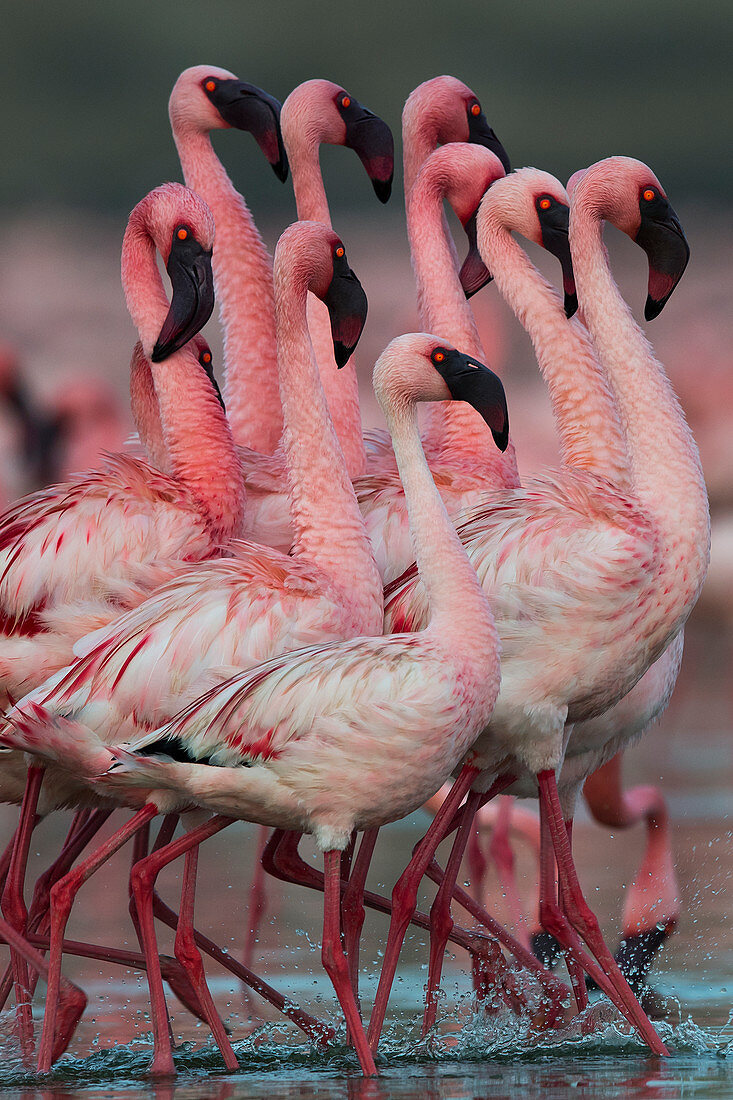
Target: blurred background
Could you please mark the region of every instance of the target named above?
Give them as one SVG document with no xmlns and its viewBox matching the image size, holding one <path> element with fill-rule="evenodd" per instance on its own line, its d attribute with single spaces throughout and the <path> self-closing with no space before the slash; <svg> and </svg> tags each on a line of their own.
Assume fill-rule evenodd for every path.
<svg viewBox="0 0 733 1100">
<path fill-rule="evenodd" d="M 716 891 L 727 885 L 731 871 L 731 670 L 733 663 L 733 324 L 731 271 L 733 168 L 730 143 L 733 6 L 725 0 L 704 0 L 693 7 L 678 0 L 583 0 L 576 2 L 462 0 L 354 5 L 317 0 L 269 3 L 128 0 L 123 4 L 36 0 L 5 11 L 2 73 L 5 138 L 0 178 L 0 391 L 21 374 L 32 400 L 66 425 L 59 462 L 67 470 L 80 469 L 99 446 L 118 448 L 131 428 L 126 402 L 128 361 L 135 337 L 119 284 L 119 249 L 128 211 L 152 186 L 181 176 L 167 118 L 167 99 L 179 71 L 192 64 L 219 64 L 283 100 L 298 82 L 316 76 L 329 77 L 386 120 L 395 131 L 397 154 L 402 103 L 417 83 L 443 72 L 471 85 L 516 167 L 531 163 L 565 179 L 577 169 L 615 152 L 640 157 L 656 170 L 685 228 L 693 254 L 688 270 L 665 311 L 647 330 L 677 389 L 700 444 L 715 519 L 710 580 L 690 623 L 683 674 L 669 713 L 628 766 L 640 780 L 665 782 L 678 823 L 679 866 L 687 908 L 704 889 L 694 848 L 715 837 Z M 417 326 L 398 163 L 392 201 L 382 209 L 354 154 L 344 148 L 324 147 L 321 158 L 334 221 L 370 299 L 370 315 L 358 356 L 366 420 L 377 423 L 369 382 L 373 359 L 392 337 Z M 504 378 L 521 471 L 530 473 L 556 458 L 553 427 L 529 341 L 492 286 L 473 299 L 488 359 Z M 250 206 L 270 248 L 295 214 L 291 186 L 279 184 L 250 137 L 233 130 L 213 134 L 215 149 Z M 0 411 L 0 494 L 7 503 L 43 474 L 27 470 L 16 416 Z M 646 258 L 627 238 L 607 229 L 614 272 L 638 319 L 646 293 Z M 733 952 L 726 913 L 711 909 L 721 945 Z M 560 278 L 551 258 L 530 249 L 533 258 L 556 284 Z M 205 329 L 221 368 L 220 341 L 215 317 Z M 613 861 L 612 851 L 582 840 L 592 858 Z M 687 946 L 697 951 L 697 915 L 687 922 Z"/>
</svg>

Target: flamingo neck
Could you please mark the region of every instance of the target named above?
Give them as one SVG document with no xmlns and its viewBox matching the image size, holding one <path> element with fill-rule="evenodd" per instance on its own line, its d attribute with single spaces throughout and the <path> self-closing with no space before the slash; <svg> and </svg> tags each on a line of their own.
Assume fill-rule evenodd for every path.
<svg viewBox="0 0 733 1100">
<path fill-rule="evenodd" d="M 383 617 L 382 585 L 339 442 L 330 417 L 308 329 L 306 302 L 312 297 L 307 293 L 308 273 L 304 265 L 299 268 L 297 262 L 291 268 L 276 270 L 275 278 L 280 390 L 284 422 L 282 443 L 287 471 L 290 506 L 294 532 L 293 555 L 313 562 L 343 594 L 344 605 L 352 611 L 355 631 L 366 634 L 381 634 Z"/>
<path fill-rule="evenodd" d="M 407 206 L 407 221 L 412 261 L 418 292 L 418 309 L 422 329 L 444 339 L 460 350 L 484 362 L 485 358 L 473 315 L 460 283 L 456 253 L 443 211 L 444 186 L 438 181 L 421 178 L 410 194 Z M 486 490 L 517 486 L 519 482 L 513 444 L 503 453 L 498 450 L 482 417 L 465 402 L 431 402 L 425 412 L 423 441 L 432 463 L 456 466 L 486 478 Z"/>
<path fill-rule="evenodd" d="M 402 122 L 404 192 L 407 205 L 411 191 L 421 167 L 438 145 L 438 122 L 427 113 L 428 106 L 413 94 L 405 105 Z"/>
<path fill-rule="evenodd" d="M 192 346 L 188 344 L 161 363 L 150 365 L 170 472 L 192 496 L 210 522 L 214 541 L 224 541 L 240 532 L 244 517 L 245 493 L 241 470 L 228 422 L 206 375 L 199 364 Z M 142 216 L 131 219 L 123 244 L 122 279 L 129 311 L 138 329 L 143 348 L 152 348 L 169 309 L 156 261 L 156 249 Z"/>
<path fill-rule="evenodd" d="M 673 602 L 679 606 L 679 625 L 693 607 L 706 573 L 709 557 L 710 526 L 707 495 L 697 446 L 664 370 L 625 303 L 612 276 L 601 238 L 603 213 L 584 196 L 578 195 L 571 211 L 570 235 L 579 300 L 598 355 L 610 378 L 627 435 L 634 489 L 645 511 L 654 522 L 662 542 L 664 575 L 670 580 L 660 599 L 660 608 Z"/>
<path fill-rule="evenodd" d="M 166 449 L 159 407 L 150 362 L 145 355 L 139 340 L 135 345 L 130 367 L 130 389 L 131 411 L 141 445 L 150 463 L 157 469 L 165 473 L 170 473 L 170 462 Z"/>
<path fill-rule="evenodd" d="M 559 295 L 531 262 L 524 250 L 505 225 L 488 220 L 482 227 L 481 249 L 499 290 L 530 337 L 542 376 L 547 385 L 553 414 L 558 434 L 562 465 L 607 478 L 622 490 L 630 487 L 631 472 L 627 441 L 615 397 L 605 373 L 598 362 L 585 326 L 574 318 L 568 321 Z"/>
<path fill-rule="evenodd" d="M 216 240 L 212 259 L 219 313 L 224 333 L 224 397 L 234 437 L 238 444 L 269 455 L 275 450 L 282 430 L 282 418 L 279 399 L 271 259 L 244 200 L 234 187 L 213 149 L 208 133 L 174 125 L 173 132 L 186 184 L 201 195 L 211 209 L 216 224 Z"/>
<path fill-rule="evenodd" d="M 335 362 L 328 309 L 314 296 L 308 295 L 308 325 L 329 413 L 341 447 L 349 475 L 353 479 L 366 471 L 366 454 L 363 441 L 357 376 L 353 358 L 340 371 Z M 296 201 L 298 220 L 310 220 L 331 227 L 331 220 L 319 160 L 320 139 L 316 136 L 305 133 L 296 140 L 286 141 Z"/>
<path fill-rule="evenodd" d="M 471 659 L 475 658 L 477 672 L 489 653 L 496 653 L 499 645 L 497 633 L 485 594 L 459 540 L 435 485 L 421 445 L 414 402 L 401 401 L 388 403 L 385 413 L 404 490 L 415 560 L 427 595 L 429 610 L 428 630 L 451 651 L 464 652 L 467 638 L 471 639 Z"/>
</svg>

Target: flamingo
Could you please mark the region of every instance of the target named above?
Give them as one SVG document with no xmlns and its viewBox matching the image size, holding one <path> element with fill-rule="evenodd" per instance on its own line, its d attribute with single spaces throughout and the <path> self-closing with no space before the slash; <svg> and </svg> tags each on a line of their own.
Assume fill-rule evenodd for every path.
<svg viewBox="0 0 733 1100">
<path fill-rule="evenodd" d="M 103 745 L 163 723 L 210 685 L 212 670 L 248 667 L 302 646 L 382 631 L 382 586 L 335 434 L 329 419 L 306 329 L 306 296 L 310 287 L 329 304 L 337 346 L 351 349 L 357 341 L 366 315 L 366 298 L 346 259 L 343 245 L 333 232 L 315 223 L 299 223 L 286 230 L 277 248 L 275 264 L 276 306 L 284 432 L 295 540 L 292 558 L 250 543 L 231 544 L 237 556 L 212 562 L 160 588 L 150 599 L 83 643 L 83 657 L 19 703 L 6 717 L 15 734 L 6 733 L 5 742 L 42 754 L 63 767 L 73 757 L 81 774 L 101 772 L 111 761 Z M 101 861 L 97 852 L 52 891 L 52 975 L 60 968 L 63 931 L 75 893 Z M 149 820 L 145 807 L 133 824 L 127 823 L 102 847 L 105 858 Z M 54 1025 L 52 1011 L 45 1024 L 39 1064 L 46 1067 Z M 221 1028 L 216 1041 L 223 1037 L 231 1069 L 236 1061 Z"/>
<path fill-rule="evenodd" d="M 137 323 L 147 356 L 152 360 L 158 398 L 175 476 L 167 476 L 125 454 L 110 456 L 105 467 L 19 500 L 0 519 L 0 603 L 3 630 L 0 640 L 0 684 L 7 703 L 70 661 L 74 641 L 94 625 L 110 620 L 185 563 L 213 555 L 240 527 L 244 493 L 236 455 L 224 414 L 192 351 L 181 346 L 209 317 L 213 304 L 209 259 L 214 234 L 211 217 L 202 200 L 180 185 L 168 184 L 151 193 L 133 210 L 123 244 L 123 280 L 131 313 Z M 33 767 L 28 771 L 28 786 L 3 899 L 4 913 L 19 932 L 26 922 L 21 882 L 43 771 Z M 169 309 L 155 262 L 156 245 L 165 258 L 175 292 Z M 16 801 L 16 774 L 6 761 L 7 789 L 2 794 Z M 199 429 L 195 446 L 185 440 L 193 420 Z"/>
<path fill-rule="evenodd" d="M 377 1074 L 366 1040 L 340 939 L 340 858 L 354 830 L 371 829 L 409 813 L 433 793 L 491 711 L 499 684 L 499 655 L 493 621 L 474 571 L 469 567 L 433 482 L 420 446 L 416 415 L 416 401 L 464 398 L 483 411 L 499 445 L 506 445 L 508 434 L 505 399 L 499 379 L 469 356 L 426 334 L 409 334 L 392 341 L 375 366 L 374 385 L 387 420 L 408 497 L 417 562 L 430 595 L 430 622 L 421 634 L 364 638 L 297 651 L 236 676 L 202 696 L 166 725 L 113 752 L 120 761 L 111 768 L 108 779 L 144 788 L 161 787 L 220 815 L 204 827 L 205 836 L 240 817 L 276 827 L 311 832 L 324 856 L 325 888 L 322 958 L 343 1010 L 364 1074 Z M 155 952 L 148 888 L 153 871 L 197 841 L 196 830 L 167 853 L 137 865 L 132 878 L 152 963 Z"/>
<path fill-rule="evenodd" d="M 689 254 L 684 236 L 659 182 L 647 166 L 627 158 L 611 158 L 588 170 L 576 188 L 574 261 L 586 320 L 612 384 L 627 436 L 633 479 L 634 497 L 621 494 L 612 484 L 580 472 L 493 500 L 461 527 L 462 541 L 492 597 L 503 647 L 502 688 L 490 726 L 471 752 L 469 767 L 480 774 L 476 791 L 466 805 L 465 820 L 499 775 L 505 784 L 522 774 L 528 794 L 539 792 L 543 836 L 541 896 L 542 923 L 569 949 L 578 996 L 578 963 L 622 1009 L 657 1054 L 666 1051 L 617 969 L 579 888 L 564 820 L 571 824 L 575 795 L 583 779 L 602 762 L 602 751 L 577 753 L 572 775 L 567 755 L 563 805 L 557 795 L 555 772 L 563 760 L 566 723 L 597 716 L 629 691 L 679 631 L 695 602 L 707 569 L 709 538 L 707 500 L 696 447 L 664 374 L 612 281 L 600 239 L 601 219 L 610 219 L 646 249 L 650 262 L 650 290 L 646 316 L 654 317 L 679 281 Z M 406 916 L 413 907 L 415 880 L 433 856 L 427 843 L 395 889 L 396 909 L 370 1028 L 372 1044 L 377 1041 Z M 407 576 L 387 602 L 387 628 L 421 625 L 415 581 Z M 478 222 L 482 256 L 499 280 L 499 268 L 481 207 Z M 447 877 L 436 901 L 436 919 L 447 923 L 451 885 Z M 562 913 L 553 897 L 552 849 L 560 874 Z M 431 990 L 442 958 L 437 935 L 431 953 Z M 582 949 L 578 931 L 596 961 Z"/>
</svg>

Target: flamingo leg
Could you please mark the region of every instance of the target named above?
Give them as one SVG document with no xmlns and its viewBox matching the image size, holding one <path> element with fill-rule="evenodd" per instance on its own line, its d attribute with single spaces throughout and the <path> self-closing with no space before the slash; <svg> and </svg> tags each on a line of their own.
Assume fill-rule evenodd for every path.
<svg viewBox="0 0 733 1100">
<path fill-rule="evenodd" d="M 130 878 L 147 970 L 154 1038 L 154 1057 L 148 1072 L 154 1077 L 167 1077 L 175 1075 L 168 1013 L 158 955 L 154 921 L 154 887 L 157 876 L 166 865 L 206 839 L 232 824 L 233 819 L 220 816 L 215 816 L 177 840 L 157 850 L 136 863 L 132 869 Z M 183 952 L 178 960 L 187 971 L 189 960 Z M 188 974 L 195 989 L 198 975 L 193 977 Z M 232 1051 L 234 1065 L 227 1068 L 234 1068 L 238 1065 Z M 192 877 L 189 871 L 188 880 L 189 885 Z"/>
<path fill-rule="evenodd" d="M 208 987 L 200 953 L 195 943 L 193 926 L 198 850 L 198 844 L 185 853 L 184 875 L 178 926 L 175 939 L 175 955 L 186 974 L 202 1007 L 216 1043 L 221 1053 L 227 1069 L 231 1071 L 238 1069 L 239 1065 Z"/>
<path fill-rule="evenodd" d="M 430 910 L 430 945 L 428 981 L 421 1036 L 425 1037 L 435 1024 L 442 967 L 446 945 L 454 924 L 450 911 L 451 899 L 481 796 L 481 792 L 469 791 L 462 812 L 461 821 L 456 834 L 446 866 L 444 876 Z"/>
<path fill-rule="evenodd" d="M 24 884 L 31 838 L 37 821 L 37 806 L 45 770 L 44 765 L 31 765 L 28 769 L 25 791 L 21 807 L 20 816 L 1 902 L 3 916 L 20 937 L 24 937 L 26 930 L 28 913 L 24 898 Z M 20 953 L 10 944 L 11 960 L 15 990 L 16 1012 L 16 1022 L 24 1063 L 29 1064 L 33 1054 L 33 1028 L 30 983 L 27 955 Z"/>
<path fill-rule="evenodd" d="M 477 903 L 481 903 L 484 895 L 485 878 L 488 867 L 488 862 L 484 854 L 481 844 L 481 838 L 478 829 L 474 827 L 469 838 L 466 855 L 470 880 L 470 891 Z"/>
<path fill-rule="evenodd" d="M 561 912 L 554 898 L 549 895 L 547 882 L 543 881 L 541 895 L 541 918 L 543 926 L 557 938 L 560 943 L 574 955 L 582 967 L 607 995 L 636 1029 L 654 1054 L 667 1056 L 668 1052 L 618 968 L 603 940 L 596 920 L 584 899 L 573 863 L 559 799 L 554 772 L 549 770 L 538 773 L 541 819 L 541 835 L 548 833 L 555 855 L 563 900 L 567 907 L 565 913 Z M 581 935 L 594 957 L 590 956 L 581 945 Z"/>
<path fill-rule="evenodd" d="M 465 766 L 456 780 L 425 835 L 413 851 L 413 856 L 392 890 L 392 913 L 379 983 L 369 1025 L 368 1038 L 372 1051 L 376 1051 L 384 1020 L 400 952 L 406 932 L 416 908 L 418 888 L 439 844 L 446 834 L 447 823 L 452 823 L 458 809 L 478 774 L 477 768 Z"/>
<path fill-rule="evenodd" d="M 341 853 L 336 849 L 324 852 L 324 911 L 322 953 L 323 964 L 330 978 L 344 1014 L 348 1030 L 354 1044 L 364 1076 L 378 1076 L 372 1053 L 366 1037 L 351 983 L 348 964 L 342 947 L 340 914 L 341 904 Z"/>
<path fill-rule="evenodd" d="M 87 1004 L 86 994 L 74 984 L 62 978 L 59 984 L 58 1006 L 56 1016 L 56 1031 L 52 1045 L 52 1058 L 57 1059 L 66 1050 Z M 48 977 L 48 965 L 42 955 L 34 948 L 5 920 L 0 917 L 0 937 L 35 970 Z"/>
<path fill-rule="evenodd" d="M 194 939 L 198 948 L 256 992 L 294 1023 L 318 1046 L 325 1047 L 336 1037 L 334 1030 L 303 1011 L 239 962 L 198 930 L 194 930 Z M 177 929 L 178 915 L 155 894 L 153 900 L 155 916 L 169 927 Z"/>
<path fill-rule="evenodd" d="M 62 959 L 64 933 L 75 897 L 81 887 L 95 871 L 158 813 L 157 807 L 152 803 L 148 803 L 83 861 L 54 885 L 51 891 L 50 955 L 46 1006 L 42 1036 L 38 1057 L 38 1072 L 49 1072 L 53 1059 L 53 1038 Z"/>
<path fill-rule="evenodd" d="M 378 827 L 364 831 L 356 859 L 342 898 L 341 914 L 343 926 L 345 954 L 348 962 L 353 993 L 358 1007 L 359 955 L 361 933 L 365 916 L 364 895 L 366 879 L 379 832 Z"/>
<path fill-rule="evenodd" d="M 520 900 L 517 884 L 514 853 L 511 845 L 510 826 L 513 804 L 513 800 L 509 795 L 499 799 L 497 819 L 489 843 L 490 854 L 496 868 L 499 882 L 505 898 L 511 923 L 515 931 L 516 938 L 529 948 L 529 938 L 525 917 Z"/>
<path fill-rule="evenodd" d="M 581 966 L 571 953 L 567 953 L 565 959 L 578 1010 L 581 1014 L 589 1004 L 588 999 L 585 976 Z M 567 900 L 562 882 L 558 880 L 558 902 L 562 911 L 567 914 Z M 565 825 L 569 845 L 572 850 L 572 821 L 566 821 Z"/>
</svg>

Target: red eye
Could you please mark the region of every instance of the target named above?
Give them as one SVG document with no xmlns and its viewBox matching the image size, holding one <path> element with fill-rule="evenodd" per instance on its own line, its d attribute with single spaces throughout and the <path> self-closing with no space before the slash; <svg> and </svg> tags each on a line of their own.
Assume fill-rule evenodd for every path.
<svg viewBox="0 0 733 1100">
<path fill-rule="evenodd" d="M 551 206 L 551 200 L 548 198 L 542 198 L 539 203 L 540 209 L 545 210 L 549 209 Z"/>
<path fill-rule="evenodd" d="M 344 257 L 345 253 L 343 246 L 338 246 L 335 252 L 336 257 L 340 259 Z"/>
<path fill-rule="evenodd" d="M 442 362 L 445 358 L 445 354 L 439 351 L 435 352 L 433 357 L 435 362 Z"/>
<path fill-rule="evenodd" d="M 472 116 L 477 117 L 481 112 L 481 108 L 479 103 L 474 103 L 470 109 Z"/>
<path fill-rule="evenodd" d="M 646 189 L 643 193 L 643 198 L 647 201 L 652 201 L 655 197 L 655 192 L 651 189 Z"/>
<path fill-rule="evenodd" d="M 341 100 L 341 106 L 344 108 L 348 108 L 351 104 L 351 100 L 348 95 L 344 95 Z"/>
<path fill-rule="evenodd" d="M 210 353 L 208 352 L 204 352 L 203 355 L 203 362 L 207 364 L 211 362 L 212 357 Z"/>
<path fill-rule="evenodd" d="M 189 234 L 187 229 L 182 227 L 177 230 L 176 234 L 179 240 L 186 240 Z"/>
<path fill-rule="evenodd" d="M 206 81 L 205 86 L 206 91 L 210 93 L 216 89 L 216 84 L 214 80 L 211 79 Z"/>
</svg>

